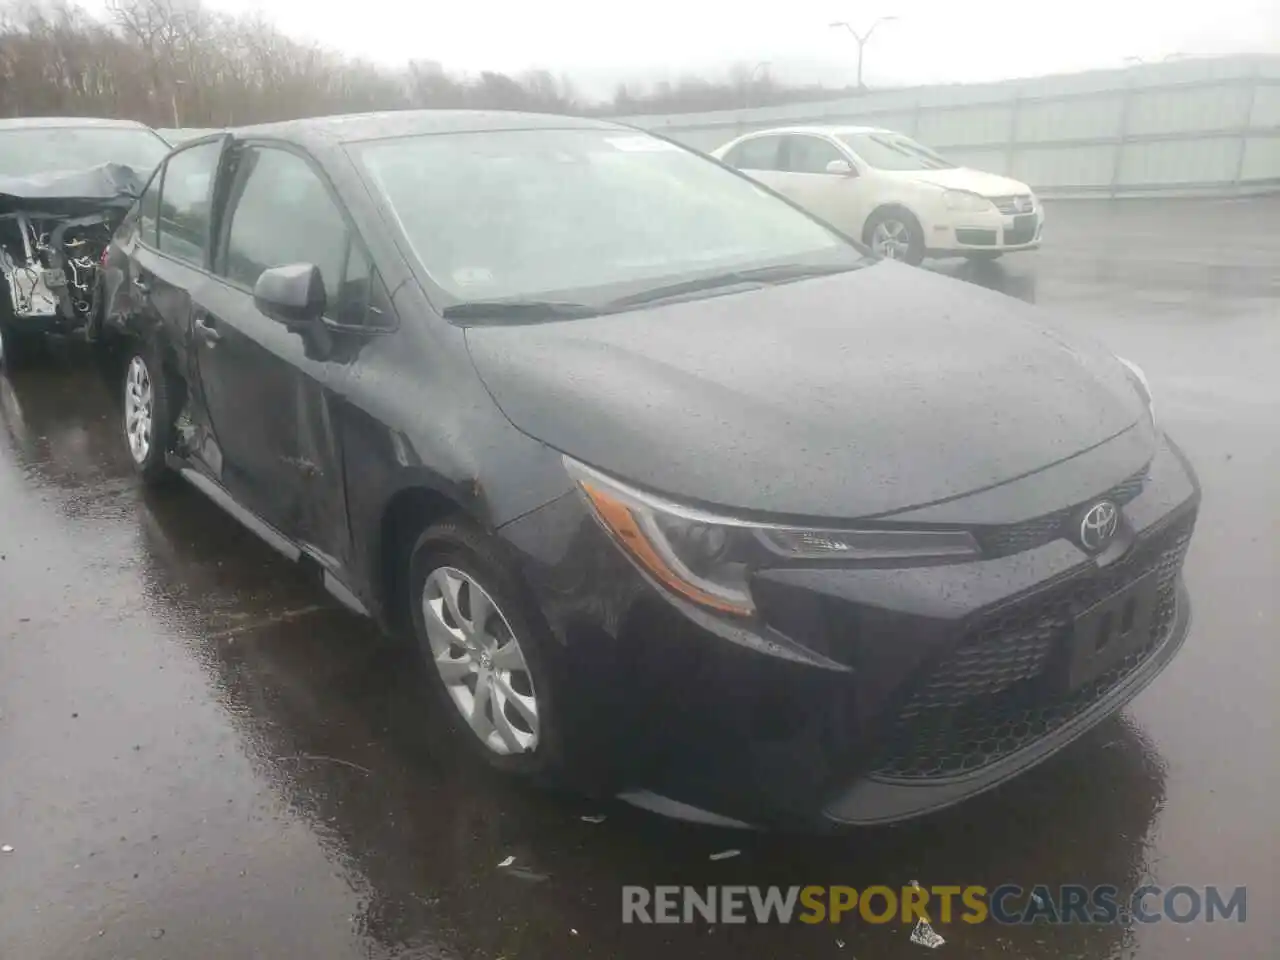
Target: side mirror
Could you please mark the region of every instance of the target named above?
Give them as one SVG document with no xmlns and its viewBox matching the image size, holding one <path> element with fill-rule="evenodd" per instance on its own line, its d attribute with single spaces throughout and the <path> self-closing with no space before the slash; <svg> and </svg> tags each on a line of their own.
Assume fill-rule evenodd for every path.
<svg viewBox="0 0 1280 960">
<path fill-rule="evenodd" d="M 323 316 L 326 305 L 324 282 L 318 267 L 308 262 L 269 268 L 260 275 L 254 287 L 254 302 L 258 309 L 266 316 L 289 327 L 304 326 L 319 320 Z"/>
<path fill-rule="evenodd" d="M 824 171 L 828 174 L 849 177 L 857 176 L 856 170 L 848 160 L 842 159 L 828 161 Z"/>
</svg>

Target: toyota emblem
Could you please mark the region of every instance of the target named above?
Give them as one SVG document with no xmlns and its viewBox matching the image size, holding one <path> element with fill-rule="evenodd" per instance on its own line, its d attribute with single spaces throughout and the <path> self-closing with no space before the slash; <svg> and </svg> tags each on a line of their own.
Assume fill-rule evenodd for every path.
<svg viewBox="0 0 1280 960">
<path fill-rule="evenodd" d="M 1119 509 L 1114 502 L 1104 500 L 1095 504 L 1083 514 L 1079 528 L 1079 539 L 1082 546 L 1092 552 L 1098 551 L 1107 545 L 1116 533 L 1119 520 Z"/>
</svg>

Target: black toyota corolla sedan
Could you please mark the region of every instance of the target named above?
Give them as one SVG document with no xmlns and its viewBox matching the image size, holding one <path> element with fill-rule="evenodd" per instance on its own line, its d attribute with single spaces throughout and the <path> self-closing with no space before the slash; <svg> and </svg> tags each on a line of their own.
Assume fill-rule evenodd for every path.
<svg viewBox="0 0 1280 960">
<path fill-rule="evenodd" d="M 691 819 L 750 826 L 867 824 L 918 816 L 987 790 L 1044 759 L 1132 699 L 1169 661 L 1187 636 L 1189 604 L 1179 576 L 1200 498 L 1192 468 L 1156 424 L 1147 380 L 1134 364 L 1047 331 L 1032 308 L 993 292 L 868 255 L 860 246 L 734 170 L 655 136 L 607 122 L 505 113 L 418 112 L 317 119 L 250 128 L 187 143 L 169 155 L 120 229 L 105 261 L 112 327 L 125 339 L 121 439 L 147 482 L 182 476 L 281 552 L 305 565 L 341 602 L 415 641 L 440 702 L 422 721 L 449 724 L 494 767 Z"/>
</svg>

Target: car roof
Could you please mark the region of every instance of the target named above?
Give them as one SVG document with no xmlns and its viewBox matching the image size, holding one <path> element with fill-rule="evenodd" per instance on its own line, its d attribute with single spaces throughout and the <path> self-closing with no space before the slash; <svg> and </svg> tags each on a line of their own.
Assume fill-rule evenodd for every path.
<svg viewBox="0 0 1280 960">
<path fill-rule="evenodd" d="M 546 129 L 585 129 L 620 130 L 629 128 L 614 122 L 561 115 L 498 111 L 462 110 L 407 110 L 319 117 L 240 127 L 227 131 L 238 139 L 265 137 L 314 146 L 407 136 L 486 131 Z"/>
<path fill-rule="evenodd" d="M 127 128 L 149 130 L 147 126 L 136 121 L 105 118 L 73 117 L 24 117 L 20 118 L 0 119 L 0 130 L 35 128 Z"/>
<path fill-rule="evenodd" d="M 894 133 L 897 132 L 884 128 L 865 126 L 835 125 L 827 126 L 812 125 L 808 126 L 792 126 L 771 128 L 762 130 L 752 131 L 748 136 L 788 134 L 805 134 L 829 136 L 843 134 Z"/>
</svg>

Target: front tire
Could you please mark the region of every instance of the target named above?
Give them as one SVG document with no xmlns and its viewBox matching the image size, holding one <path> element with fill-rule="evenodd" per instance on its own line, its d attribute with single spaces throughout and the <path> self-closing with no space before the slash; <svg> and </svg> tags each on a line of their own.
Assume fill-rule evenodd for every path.
<svg viewBox="0 0 1280 960">
<path fill-rule="evenodd" d="M 864 242 L 879 256 L 900 261 L 912 265 L 918 265 L 923 261 L 925 252 L 924 232 L 919 222 L 910 212 L 900 208 L 889 208 L 875 212 L 864 227 Z"/>
<path fill-rule="evenodd" d="M 147 485 L 159 485 L 172 477 L 165 457 L 171 446 L 173 417 L 169 386 L 159 359 L 141 344 L 135 344 L 128 350 L 123 381 L 123 405 L 122 422 L 124 438 L 134 469 Z"/>
<path fill-rule="evenodd" d="M 507 773 L 541 781 L 559 779 L 562 751 L 550 630 L 501 542 L 461 520 L 450 518 L 423 531 L 409 557 L 408 595 L 414 635 L 433 687 L 457 737 L 490 766 Z"/>
</svg>

